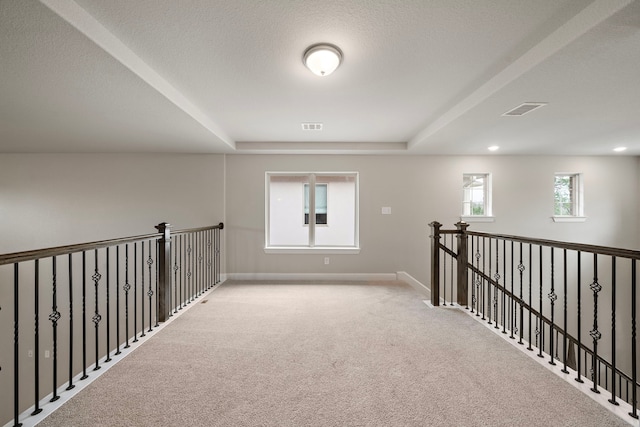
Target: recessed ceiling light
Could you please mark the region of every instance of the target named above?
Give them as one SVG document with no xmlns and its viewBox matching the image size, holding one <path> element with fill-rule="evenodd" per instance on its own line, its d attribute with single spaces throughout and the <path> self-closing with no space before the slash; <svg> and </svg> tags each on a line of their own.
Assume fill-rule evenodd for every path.
<svg viewBox="0 0 640 427">
<path fill-rule="evenodd" d="M 341 63 L 343 55 L 341 50 L 336 46 L 325 43 L 313 45 L 307 48 L 303 55 L 303 62 L 308 69 L 318 76 L 327 76 L 336 70 Z"/>
<path fill-rule="evenodd" d="M 494 145 L 487 148 L 489 149 L 487 150 L 492 151 L 496 151 L 501 147 Z"/>
<path fill-rule="evenodd" d="M 612 151 L 618 152 L 622 152 L 626 150 L 628 148 L 626 147 L 617 147 Z"/>
</svg>

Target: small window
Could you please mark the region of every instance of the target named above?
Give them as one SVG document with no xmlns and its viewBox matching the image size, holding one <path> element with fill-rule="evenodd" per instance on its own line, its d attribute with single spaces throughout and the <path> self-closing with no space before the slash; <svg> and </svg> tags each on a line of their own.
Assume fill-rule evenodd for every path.
<svg viewBox="0 0 640 427">
<path fill-rule="evenodd" d="M 491 178 L 490 174 L 463 174 L 463 199 L 462 216 L 463 220 L 475 220 L 481 218 L 490 218 L 492 214 L 491 209 Z"/>
<path fill-rule="evenodd" d="M 582 174 L 556 173 L 554 183 L 554 217 L 565 218 L 582 218 L 584 214 L 583 209 Z"/>
</svg>

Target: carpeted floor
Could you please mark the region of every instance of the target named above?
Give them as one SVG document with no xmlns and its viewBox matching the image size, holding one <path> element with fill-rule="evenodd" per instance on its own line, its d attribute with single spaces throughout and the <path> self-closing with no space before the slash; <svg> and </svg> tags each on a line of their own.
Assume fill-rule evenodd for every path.
<svg viewBox="0 0 640 427">
<path fill-rule="evenodd" d="M 44 420 L 40 426 L 453 426 L 623 426 L 627 424 L 519 352 L 464 313 L 457 310 L 428 308 L 413 289 L 400 282 L 367 283 L 265 284 L 225 283 Z"/>
</svg>

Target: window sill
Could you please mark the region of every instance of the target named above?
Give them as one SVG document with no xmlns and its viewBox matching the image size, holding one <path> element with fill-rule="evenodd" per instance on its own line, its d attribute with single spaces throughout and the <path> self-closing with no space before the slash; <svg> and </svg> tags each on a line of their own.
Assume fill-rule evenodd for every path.
<svg viewBox="0 0 640 427">
<path fill-rule="evenodd" d="M 360 247 L 265 247 L 264 250 L 266 254 L 360 254 Z"/>
<path fill-rule="evenodd" d="M 465 222 L 468 223 L 485 223 L 492 222 L 496 221 L 494 216 L 461 216 L 460 219 Z"/>
<path fill-rule="evenodd" d="M 581 216 L 552 216 L 553 221 L 556 222 L 585 222 L 587 218 L 588 217 Z"/>
</svg>

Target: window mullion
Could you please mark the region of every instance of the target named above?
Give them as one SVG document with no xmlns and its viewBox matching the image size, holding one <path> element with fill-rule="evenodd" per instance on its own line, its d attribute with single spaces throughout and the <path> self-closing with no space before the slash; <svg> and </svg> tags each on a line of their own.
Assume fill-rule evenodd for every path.
<svg viewBox="0 0 640 427">
<path fill-rule="evenodd" d="M 309 177 L 309 231 L 309 247 L 315 247 L 315 242 L 316 210 L 316 202 L 315 198 L 316 186 L 316 178 L 315 174 L 310 174 Z"/>
</svg>

